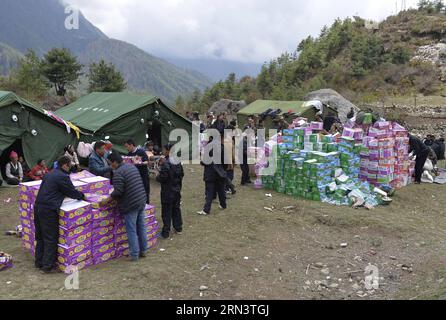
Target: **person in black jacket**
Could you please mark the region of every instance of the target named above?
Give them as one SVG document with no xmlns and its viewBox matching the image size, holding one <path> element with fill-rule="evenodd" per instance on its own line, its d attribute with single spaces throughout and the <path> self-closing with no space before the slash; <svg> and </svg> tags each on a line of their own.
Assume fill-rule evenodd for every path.
<svg viewBox="0 0 446 320">
<path fill-rule="evenodd" d="M 128 157 L 138 157 L 141 159 L 141 163 L 136 164 L 136 166 L 139 171 L 146 191 L 147 197 L 147 204 L 150 204 L 150 190 L 149 167 L 149 160 L 148 156 L 145 151 L 141 148 L 137 148 L 135 142 L 130 138 L 124 145 L 128 152 Z"/>
<path fill-rule="evenodd" d="M 130 251 L 130 260 L 134 261 L 145 257 L 148 249 L 147 234 L 147 230 L 145 222 L 145 209 L 147 197 L 143 182 L 140 174 L 138 170 L 135 166 L 128 164 L 124 164 L 121 156 L 118 152 L 114 151 L 109 155 L 108 160 L 113 171 L 113 184 L 114 190 L 111 195 L 111 199 L 117 201 L 120 214 L 124 215 L 127 233 L 129 241 Z"/>
<path fill-rule="evenodd" d="M 183 224 L 181 210 L 181 197 L 182 183 L 184 176 L 184 171 L 181 163 L 173 164 L 170 158 L 170 152 L 173 146 L 170 144 L 165 145 L 163 150 L 164 156 L 160 161 L 161 169 L 157 177 L 157 181 L 161 183 L 161 195 L 163 227 L 161 235 L 164 239 L 169 239 L 172 225 L 177 234 L 181 235 L 183 230 Z"/>
<path fill-rule="evenodd" d="M 252 182 L 250 178 L 250 170 L 248 162 L 248 137 L 246 136 L 244 137 L 243 138 L 242 144 L 243 152 L 243 160 L 241 165 L 240 163 L 240 167 L 242 172 L 241 185 L 244 186 L 251 184 L 252 184 Z"/>
<path fill-rule="evenodd" d="M 412 153 L 415 157 L 416 155 L 415 176 L 415 183 L 417 184 L 421 184 L 421 180 L 424 166 L 429 154 L 430 150 L 423 142 L 422 140 L 412 135 L 410 135 L 409 140 L 409 147 L 410 145 L 409 153 Z"/>
<path fill-rule="evenodd" d="M 44 176 L 35 204 L 35 217 L 34 217 L 36 241 L 35 266 L 40 269 L 45 273 L 50 273 L 53 269 L 55 265 L 57 257 L 57 249 L 59 234 L 59 211 L 65 197 L 80 200 L 85 198 L 84 194 L 76 190 L 71 181 L 69 175 L 71 167 L 71 160 L 65 156 L 58 159 L 58 168 Z"/>
<path fill-rule="evenodd" d="M 204 166 L 204 177 L 203 179 L 205 183 L 205 205 L 203 210 L 197 213 L 200 215 L 209 215 L 211 211 L 211 207 L 216 193 L 218 196 L 221 210 L 225 210 L 227 208 L 225 187 L 226 187 L 227 174 L 224 165 L 224 145 L 220 143 L 220 145 L 215 145 L 214 148 L 220 148 L 221 152 L 221 158 L 218 164 L 213 162 L 209 164 L 202 163 Z M 213 151 L 212 150 L 208 156 L 213 157 Z M 209 143 L 213 143 L 211 139 Z"/>
</svg>

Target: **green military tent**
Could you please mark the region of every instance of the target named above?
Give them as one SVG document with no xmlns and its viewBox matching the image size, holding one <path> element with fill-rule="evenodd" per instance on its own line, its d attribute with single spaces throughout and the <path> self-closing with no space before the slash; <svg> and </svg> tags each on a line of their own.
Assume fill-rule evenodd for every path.
<svg viewBox="0 0 446 320">
<path fill-rule="evenodd" d="M 314 120 L 318 110 L 315 105 L 307 102 L 297 101 L 285 101 L 263 100 L 257 100 L 239 111 L 237 114 L 237 119 L 240 127 L 243 128 L 250 116 L 259 116 L 270 109 L 275 110 L 281 110 L 281 115 L 286 117 L 289 116 L 286 120 L 289 122 L 298 117 L 303 117 L 309 119 L 310 121 Z M 267 117 L 264 121 L 265 128 L 270 129 L 274 128 L 274 119 Z M 324 110 L 324 116 L 330 115 L 334 115 L 336 112 L 330 108 L 326 107 Z"/>
<path fill-rule="evenodd" d="M 140 95 L 126 92 L 114 93 L 104 93 L 94 92 L 57 111 L 57 115 L 79 127 L 82 131 L 81 140 L 85 142 L 90 142 L 101 140 L 110 140 L 118 151 L 125 152 L 123 145 L 125 141 L 131 138 L 139 145 L 143 145 L 147 139 L 154 141 L 157 145 L 161 146 L 169 142 L 169 135 L 172 130 L 177 129 L 183 129 L 187 131 L 190 137 L 192 137 L 192 123 L 167 106 L 158 98 L 154 96 Z"/>
<path fill-rule="evenodd" d="M 75 135 L 69 133 L 66 126 L 58 122 L 52 118 L 42 109 L 11 92 L 0 91 L 0 142 L 1 166 L 3 171 L 5 164 L 8 160 L 11 151 L 15 151 L 22 155 L 30 167 L 34 166 L 39 159 L 45 159 L 49 165 L 59 156 L 63 154 L 63 150 L 66 145 L 75 143 L 76 139 Z"/>
</svg>

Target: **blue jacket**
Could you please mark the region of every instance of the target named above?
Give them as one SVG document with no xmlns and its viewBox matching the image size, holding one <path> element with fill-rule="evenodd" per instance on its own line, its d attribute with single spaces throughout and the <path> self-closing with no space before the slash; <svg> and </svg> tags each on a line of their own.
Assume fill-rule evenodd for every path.
<svg viewBox="0 0 446 320">
<path fill-rule="evenodd" d="M 36 201 L 36 206 L 47 209 L 55 211 L 59 211 L 65 197 L 80 200 L 84 199 L 84 194 L 76 190 L 73 184 L 70 179 L 69 174 L 65 172 L 60 169 L 56 169 L 51 172 L 45 175 L 42 182 Z"/>
<path fill-rule="evenodd" d="M 112 171 L 106 160 L 104 157 L 100 157 L 96 152 L 94 152 L 90 155 L 89 160 L 89 171 L 93 174 L 97 176 L 104 176 L 108 173 Z"/>
</svg>

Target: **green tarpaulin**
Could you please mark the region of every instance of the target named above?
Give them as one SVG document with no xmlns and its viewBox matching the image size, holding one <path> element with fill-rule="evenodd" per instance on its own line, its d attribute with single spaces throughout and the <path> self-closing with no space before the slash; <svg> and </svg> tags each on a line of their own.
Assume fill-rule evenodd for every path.
<svg viewBox="0 0 446 320">
<path fill-rule="evenodd" d="M 123 92 L 124 93 L 100 93 L 94 92 L 57 111 L 56 114 L 67 121 L 69 121 L 81 129 L 84 133 L 81 137 L 81 141 L 90 142 L 107 139 L 114 144 L 116 149 L 121 152 L 125 152 L 123 145 L 125 141 L 131 138 L 139 145 L 143 145 L 149 134 L 149 139 L 154 140 L 158 144 L 164 145 L 169 142 L 169 136 L 172 130 L 177 129 L 182 129 L 186 130 L 191 138 L 192 127 L 192 123 L 167 106 L 158 98 L 153 96 L 141 95 Z"/>
<path fill-rule="evenodd" d="M 314 119 L 316 112 L 314 107 L 303 107 L 304 102 L 298 101 L 283 101 L 261 100 L 257 100 L 239 111 L 237 115 L 237 119 L 240 127 L 244 127 L 247 122 L 249 116 L 260 115 L 265 112 L 269 109 L 278 110 L 278 109 L 282 110 L 282 115 L 287 113 L 290 111 L 296 115 L 286 120 L 291 122 L 294 117 L 300 116 Z M 267 130 L 275 128 L 273 120 L 269 117 L 264 120 L 264 125 Z"/>
<path fill-rule="evenodd" d="M 45 159 L 49 165 L 63 154 L 63 150 L 66 145 L 75 143 L 76 140 L 74 135 L 67 132 L 66 127 L 51 118 L 45 114 L 44 110 L 21 98 L 11 92 L 0 91 L 0 155 L 12 145 L 20 139 L 25 159 L 29 166 L 34 166 L 39 159 Z M 33 136 L 32 132 L 36 133 Z"/>
</svg>

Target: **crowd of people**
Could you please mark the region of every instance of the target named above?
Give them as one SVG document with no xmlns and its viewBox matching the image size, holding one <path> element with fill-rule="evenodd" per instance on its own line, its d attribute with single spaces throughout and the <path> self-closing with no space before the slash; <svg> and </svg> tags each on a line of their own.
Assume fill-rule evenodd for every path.
<svg viewBox="0 0 446 320">
<path fill-rule="evenodd" d="M 132 159 L 132 163 L 128 163 L 109 141 L 99 141 L 93 144 L 92 151 L 88 159 L 88 171 L 95 175 L 112 179 L 113 191 L 108 199 L 104 200 L 104 204 L 114 200 L 123 216 L 124 214 L 130 249 L 130 260 L 135 261 L 146 256 L 148 246 L 146 227 L 144 221 L 144 211 L 146 204 L 150 204 L 150 174 L 155 162 L 158 167 L 155 176 L 161 187 L 160 196 L 163 227 L 160 236 L 164 239 L 170 239 L 172 232 L 181 235 L 183 231 L 183 222 L 181 209 L 184 172 L 182 164 L 171 161 L 172 144 L 165 145 L 162 150 L 152 142 L 148 142 L 142 147 L 137 146 L 134 140 L 129 139 L 122 145 L 127 151 L 126 157 Z M 36 267 L 46 273 L 53 272 L 57 256 L 58 232 L 58 213 L 65 197 L 84 201 L 86 195 L 76 190 L 68 174 L 82 171 L 81 165 L 74 146 L 69 145 L 64 150 L 63 156 L 56 162 L 52 171 L 49 170 L 44 160 L 39 160 L 33 168 L 29 169 L 23 159 L 15 152 L 11 152 L 10 160 L 6 166 L 6 182 L 11 185 L 18 185 L 23 182 L 42 180 L 35 206 L 35 223 L 37 243 L 35 261 Z M 207 129 L 215 129 L 221 134 L 221 161 L 206 163 L 202 162 L 204 169 L 203 175 L 205 200 L 203 208 L 196 213 L 205 216 L 211 214 L 213 202 L 218 199 L 220 210 L 227 210 L 228 200 L 237 192 L 234 183 L 235 157 L 235 143 L 231 148 L 223 143 L 226 130 L 235 130 L 239 127 L 235 120 L 230 120 L 226 112 L 215 116 L 207 113 L 205 122 L 200 122 L 200 129 L 202 133 Z M 444 160 L 444 139 L 437 139 L 430 135 L 424 141 L 410 135 L 410 151 L 416 158 L 416 182 L 420 184 L 424 166 L 427 159 L 434 161 Z M 248 137 L 243 135 L 243 160 L 240 166 L 242 186 L 252 184 L 248 159 Z M 342 126 L 336 118 L 330 119 L 323 118 L 322 113 L 317 113 L 317 119 L 325 124 L 322 134 L 331 134 L 342 133 Z M 242 130 L 252 129 L 255 133 L 264 127 L 264 119 L 255 116 L 249 118 Z M 285 117 L 278 117 L 275 124 L 277 131 L 288 126 Z M 187 116 L 194 121 L 199 121 L 200 117 L 198 113 L 192 113 Z M 212 136 L 207 143 L 214 143 Z M 228 157 L 233 159 L 228 164 Z"/>
</svg>

